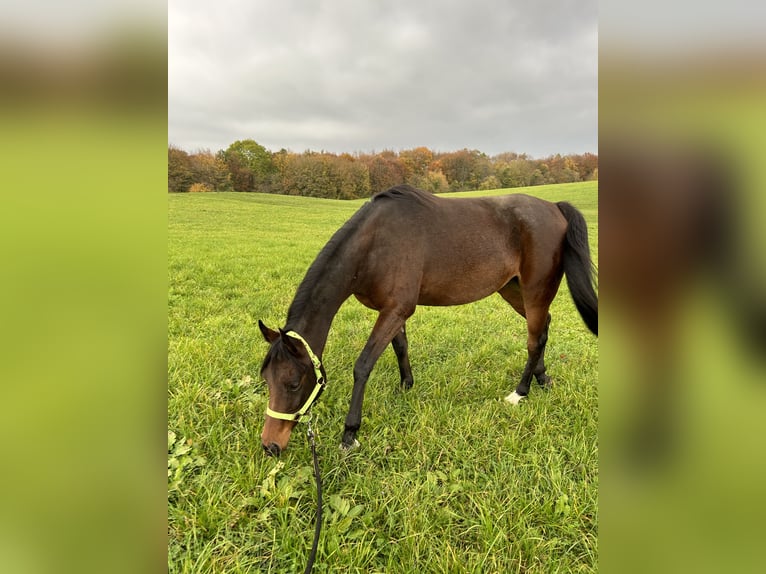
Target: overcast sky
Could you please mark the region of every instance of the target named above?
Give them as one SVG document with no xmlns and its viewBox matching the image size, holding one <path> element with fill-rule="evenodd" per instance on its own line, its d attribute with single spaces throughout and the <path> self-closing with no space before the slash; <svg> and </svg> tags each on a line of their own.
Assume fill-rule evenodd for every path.
<svg viewBox="0 0 766 574">
<path fill-rule="evenodd" d="M 464 0 L 321 0 L 168 0 L 169 142 L 188 151 L 223 149 L 238 139 L 252 138 L 274 152 L 282 148 L 294 151 L 368 152 L 426 146 L 436 151 L 478 149 L 491 155 L 511 150 L 539 157 L 555 154 L 597 152 L 598 58 L 597 2 L 593 0 Z"/>
</svg>

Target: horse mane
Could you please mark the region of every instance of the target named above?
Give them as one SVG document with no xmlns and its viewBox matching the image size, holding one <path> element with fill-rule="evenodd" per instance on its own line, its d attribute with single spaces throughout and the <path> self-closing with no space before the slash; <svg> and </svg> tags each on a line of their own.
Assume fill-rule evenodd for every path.
<svg viewBox="0 0 766 574">
<path fill-rule="evenodd" d="M 375 202 L 384 199 L 405 200 L 419 203 L 422 205 L 430 205 L 437 199 L 432 193 L 418 189 L 406 184 L 390 188 L 373 196 L 372 202 Z"/>
<path fill-rule="evenodd" d="M 311 264 L 297 290 L 294 298 L 288 310 L 287 320 L 285 329 L 288 330 L 295 320 L 303 314 L 307 305 L 311 300 L 314 287 L 324 274 L 329 262 L 335 258 L 342 247 L 356 232 L 369 215 L 372 202 L 366 202 L 341 228 L 336 231 Z"/>
<path fill-rule="evenodd" d="M 265 369 L 266 369 L 270 362 L 275 361 L 281 362 L 287 360 L 294 362 L 297 362 L 294 355 L 288 351 L 281 337 L 274 341 L 265 357 L 261 367 L 261 375 Z"/>
<path fill-rule="evenodd" d="M 398 185 L 373 196 L 371 200 L 367 202 L 333 235 L 314 260 L 297 290 L 294 298 L 289 308 L 285 329 L 289 329 L 304 313 L 312 298 L 314 288 L 324 275 L 327 269 L 337 258 L 341 249 L 363 224 L 381 201 L 391 200 L 400 201 L 422 206 L 432 205 L 436 200 L 435 196 L 428 192 L 417 189 L 409 185 Z M 409 209 L 415 206 L 411 205 Z"/>
</svg>

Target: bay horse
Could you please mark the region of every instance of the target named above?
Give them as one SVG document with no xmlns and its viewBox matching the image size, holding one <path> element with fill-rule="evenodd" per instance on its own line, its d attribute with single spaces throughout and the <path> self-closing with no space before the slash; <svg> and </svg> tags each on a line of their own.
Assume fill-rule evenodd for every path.
<svg viewBox="0 0 766 574">
<path fill-rule="evenodd" d="M 398 360 L 402 388 L 409 389 L 413 383 L 405 324 L 418 305 L 445 306 L 468 304 L 498 292 L 527 322 L 527 361 L 518 386 L 505 400 L 515 404 L 528 395 L 533 374 L 540 386 L 550 385 L 544 360 L 550 318 L 549 309 L 565 273 L 574 303 L 589 330 L 598 335 L 598 301 L 594 286 L 594 269 L 590 256 L 586 223 L 581 213 L 568 202 L 553 203 L 523 194 L 474 198 L 442 198 L 404 184 L 375 195 L 336 232 L 311 264 L 290 306 L 285 327 L 274 331 L 258 320 L 261 333 L 270 346 L 260 370 L 270 392 L 261 440 L 265 453 L 277 456 L 286 448 L 293 428 L 324 390 L 326 375 L 321 359 L 332 320 L 345 300 L 354 295 L 361 303 L 379 313 L 371 333 L 354 367 L 352 395 L 340 446 L 347 449 L 359 445 L 356 436 L 361 424 L 361 411 L 366 382 L 380 355 L 390 342 Z"/>
</svg>

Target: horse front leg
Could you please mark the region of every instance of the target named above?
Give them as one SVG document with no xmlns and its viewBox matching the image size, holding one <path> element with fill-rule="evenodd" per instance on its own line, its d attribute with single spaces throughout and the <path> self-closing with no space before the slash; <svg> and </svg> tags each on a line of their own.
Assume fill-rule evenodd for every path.
<svg viewBox="0 0 766 574">
<path fill-rule="evenodd" d="M 407 315 L 392 311 L 381 311 L 370 336 L 354 367 L 354 382 L 349 411 L 346 418 L 344 431 L 340 447 L 347 450 L 359 446 L 356 435 L 361 425 L 361 412 L 366 384 L 373 367 L 386 347 L 403 329 Z"/>
<path fill-rule="evenodd" d="M 551 319 L 550 313 L 548 313 L 544 329 L 540 339 L 540 345 L 541 347 L 539 359 L 536 368 L 532 371 L 539 385 L 544 388 L 549 388 L 551 385 L 551 378 L 546 373 L 546 367 L 544 361 L 545 351 L 548 338 L 549 327 Z"/>
<path fill-rule="evenodd" d="M 527 315 L 528 337 L 527 341 L 528 357 L 520 382 L 513 393 L 505 397 L 505 400 L 515 405 L 528 395 L 533 375 L 539 374 L 538 379 L 543 384 L 547 377 L 544 373 L 543 354 L 547 340 L 547 330 L 549 319 L 547 307 L 528 310 Z"/>
</svg>

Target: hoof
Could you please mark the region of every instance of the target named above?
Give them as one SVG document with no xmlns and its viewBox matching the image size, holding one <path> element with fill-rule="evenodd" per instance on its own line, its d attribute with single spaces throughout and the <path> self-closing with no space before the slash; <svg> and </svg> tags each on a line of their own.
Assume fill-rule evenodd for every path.
<svg viewBox="0 0 766 574">
<path fill-rule="evenodd" d="M 548 390 L 553 387 L 553 382 L 552 378 L 546 375 L 543 375 L 543 376 L 537 379 L 537 382 L 540 387 L 546 390 Z"/>
<path fill-rule="evenodd" d="M 515 390 L 514 392 L 505 397 L 504 400 L 514 405 L 518 405 L 521 400 L 525 398 L 525 396 L 517 394 Z"/>
<path fill-rule="evenodd" d="M 349 452 L 358 448 L 361 446 L 358 440 L 354 439 L 353 443 L 350 445 L 348 445 L 342 442 L 340 445 L 340 450 L 345 452 Z"/>
</svg>

